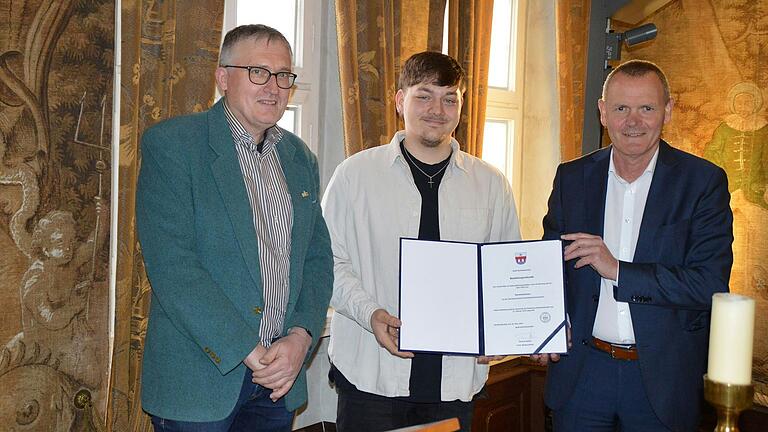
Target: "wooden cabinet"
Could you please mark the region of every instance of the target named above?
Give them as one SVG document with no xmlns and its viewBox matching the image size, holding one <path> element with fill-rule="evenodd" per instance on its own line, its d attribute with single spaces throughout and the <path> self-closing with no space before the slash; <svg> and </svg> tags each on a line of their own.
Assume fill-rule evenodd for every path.
<svg viewBox="0 0 768 432">
<path fill-rule="evenodd" d="M 546 369 L 532 364 L 525 358 L 516 358 L 492 366 L 486 386 L 486 397 L 480 398 L 476 401 L 472 428 L 472 432 L 519 432 L 544 431 L 545 411 L 543 400 L 544 381 Z"/>
</svg>

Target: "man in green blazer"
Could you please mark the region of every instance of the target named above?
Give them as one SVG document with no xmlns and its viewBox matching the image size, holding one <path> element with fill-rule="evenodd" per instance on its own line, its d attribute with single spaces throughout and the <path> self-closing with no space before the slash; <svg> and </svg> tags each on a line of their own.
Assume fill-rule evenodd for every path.
<svg viewBox="0 0 768 432">
<path fill-rule="evenodd" d="M 333 261 L 328 232 L 319 207 L 319 178 L 316 158 L 299 138 L 275 125 L 285 111 L 296 75 L 292 73 L 291 49 L 283 34 L 265 25 L 247 25 L 231 30 L 225 37 L 215 78 L 224 98 L 206 112 L 171 119 L 147 130 L 142 137 L 142 163 L 137 192 L 137 227 L 153 295 L 143 361 L 142 404 L 157 430 L 192 431 L 290 431 L 294 410 L 306 401 L 306 365 L 322 331 L 332 289 Z"/>
</svg>

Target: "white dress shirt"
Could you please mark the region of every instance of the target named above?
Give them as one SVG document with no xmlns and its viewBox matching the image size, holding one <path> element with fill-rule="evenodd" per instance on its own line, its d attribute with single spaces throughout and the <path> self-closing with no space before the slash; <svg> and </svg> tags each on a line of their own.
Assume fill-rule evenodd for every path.
<svg viewBox="0 0 768 432">
<path fill-rule="evenodd" d="M 389 144 L 359 152 L 342 162 L 336 170 L 326 190 L 322 205 L 332 242 L 335 265 L 334 291 L 331 304 L 335 311 L 332 321 L 329 351 L 331 361 L 358 390 L 387 397 L 408 396 L 411 361 L 394 356 L 379 345 L 370 328 L 370 317 L 375 310 L 381 308 L 397 317 L 399 300 L 399 242 L 401 237 L 417 237 L 420 223 L 421 199 L 410 170 L 398 146 L 405 135 L 402 131 L 397 133 Z M 510 185 L 500 172 L 488 164 L 459 150 L 458 141 L 452 140 L 453 153 L 438 190 L 440 239 L 471 242 L 488 242 L 520 239 L 518 218 Z M 442 362 L 441 401 L 469 401 L 483 386 L 487 378 L 488 365 L 477 365 L 475 357 L 444 355 Z"/>
<path fill-rule="evenodd" d="M 647 198 L 658 156 L 658 148 L 642 175 L 630 184 L 619 176 L 615 169 L 612 150 L 610 160 L 605 204 L 603 241 L 613 256 L 620 261 L 632 262 L 639 234 Z M 618 285 L 617 281 L 601 278 L 601 286 L 595 322 L 593 328 L 593 336 L 612 343 L 628 345 L 635 344 L 635 338 L 629 305 L 625 302 L 617 302 L 614 297 L 614 285 Z M 620 280 L 619 274 L 616 280 Z"/>
</svg>

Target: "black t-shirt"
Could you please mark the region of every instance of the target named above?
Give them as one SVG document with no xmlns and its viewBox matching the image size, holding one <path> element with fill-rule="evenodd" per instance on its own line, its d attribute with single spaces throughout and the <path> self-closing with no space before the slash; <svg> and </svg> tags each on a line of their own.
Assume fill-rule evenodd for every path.
<svg viewBox="0 0 768 432">
<path fill-rule="evenodd" d="M 421 162 L 410 154 L 401 142 L 400 147 L 405 159 L 409 165 L 415 184 L 421 195 L 421 213 L 418 238 L 422 240 L 440 240 L 438 190 L 451 156 L 436 164 L 432 165 Z M 438 354 L 416 353 L 412 360 L 410 380 L 409 382 L 410 396 L 404 399 L 414 402 L 441 402 L 442 355 Z"/>
</svg>

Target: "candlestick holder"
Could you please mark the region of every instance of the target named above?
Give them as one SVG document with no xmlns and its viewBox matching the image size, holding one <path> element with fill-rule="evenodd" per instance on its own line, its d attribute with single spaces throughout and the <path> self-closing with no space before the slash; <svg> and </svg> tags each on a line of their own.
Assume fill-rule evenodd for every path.
<svg viewBox="0 0 768 432">
<path fill-rule="evenodd" d="M 704 397 L 710 404 L 714 406 L 717 412 L 718 422 L 713 432 L 739 432 L 738 421 L 740 412 L 750 407 L 752 404 L 754 392 L 754 388 L 752 384 L 746 385 L 730 384 L 713 381 L 712 382 L 705 373 L 704 378 Z"/>
</svg>

